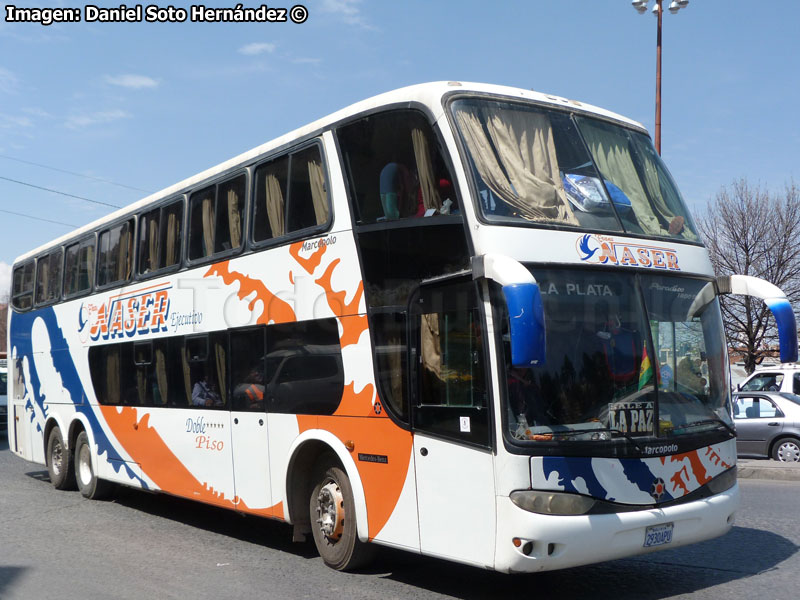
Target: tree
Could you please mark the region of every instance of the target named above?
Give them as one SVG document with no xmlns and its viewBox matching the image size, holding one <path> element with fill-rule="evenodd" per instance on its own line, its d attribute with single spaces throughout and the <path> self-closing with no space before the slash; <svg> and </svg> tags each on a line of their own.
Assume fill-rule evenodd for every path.
<svg viewBox="0 0 800 600">
<path fill-rule="evenodd" d="M 753 187 L 743 178 L 720 190 L 713 201 L 708 204 L 706 213 L 698 219 L 698 227 L 709 251 L 712 264 L 717 276 L 736 274 L 750 275 L 771 282 L 783 290 L 794 307 L 800 298 L 800 191 L 793 181 L 787 184 L 783 193 L 771 194 L 760 186 Z M 777 343 L 777 331 L 770 310 L 760 299 L 745 296 L 727 295 L 721 297 L 722 314 L 729 346 L 742 352 L 746 373 L 751 373 Z"/>
</svg>

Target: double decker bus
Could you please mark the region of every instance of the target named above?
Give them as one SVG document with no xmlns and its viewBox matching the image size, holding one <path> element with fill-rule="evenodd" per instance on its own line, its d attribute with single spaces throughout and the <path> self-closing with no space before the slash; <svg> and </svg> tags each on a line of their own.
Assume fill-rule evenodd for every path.
<svg viewBox="0 0 800 600">
<path fill-rule="evenodd" d="M 575 566 L 693 543 L 723 534 L 731 527 L 739 498 L 727 355 L 718 297 L 729 292 L 762 298 L 775 312 L 784 362 L 797 358 L 796 324 L 783 292 L 765 282 L 741 275 L 717 279 L 687 207 L 641 124 L 577 101 L 512 88 L 452 81 L 408 87 L 365 100 L 194 176 L 20 257 L 14 264 L 9 329 L 9 446 L 18 456 L 47 466 L 54 487 L 100 499 L 120 484 L 288 522 L 298 542 L 311 535 L 325 563 L 336 569 L 356 569 L 378 544 L 504 572 L 530 572 Z"/>
</svg>

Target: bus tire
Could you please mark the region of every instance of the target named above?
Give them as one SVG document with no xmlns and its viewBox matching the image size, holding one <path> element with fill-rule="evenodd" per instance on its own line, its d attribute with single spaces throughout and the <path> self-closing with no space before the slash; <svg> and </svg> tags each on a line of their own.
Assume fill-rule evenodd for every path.
<svg viewBox="0 0 800 600">
<path fill-rule="evenodd" d="M 313 481 L 314 485 L 310 497 L 310 520 L 313 537 L 319 553 L 326 565 L 340 571 L 356 569 L 364 565 L 372 558 L 375 546 L 358 540 L 354 499 L 349 479 L 341 468 L 333 466 L 326 469 L 318 469 Z"/>
<path fill-rule="evenodd" d="M 47 466 L 50 480 L 54 487 L 59 490 L 74 490 L 76 485 L 75 477 L 73 467 L 73 455 L 65 445 L 59 426 L 54 426 L 50 432 L 47 444 Z"/>
<path fill-rule="evenodd" d="M 91 447 L 86 432 L 82 431 L 78 436 L 75 443 L 74 476 L 81 494 L 88 499 L 101 499 L 109 496 L 114 487 L 112 483 L 98 478 L 93 470 L 91 456 L 92 458 Z"/>
</svg>

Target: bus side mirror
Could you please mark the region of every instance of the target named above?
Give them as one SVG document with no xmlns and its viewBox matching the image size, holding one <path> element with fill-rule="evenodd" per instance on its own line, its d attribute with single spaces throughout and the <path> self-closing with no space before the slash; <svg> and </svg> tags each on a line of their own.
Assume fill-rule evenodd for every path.
<svg viewBox="0 0 800 600">
<path fill-rule="evenodd" d="M 775 319 L 778 330 L 781 362 L 798 362 L 798 348 L 797 325 L 792 307 L 783 291 L 776 286 L 764 280 L 750 276 L 740 275 L 732 275 L 730 276 L 716 278 L 720 294 L 735 294 L 746 295 L 762 299 L 770 309 Z"/>
<path fill-rule="evenodd" d="M 539 287 L 529 270 L 512 258 L 496 254 L 488 254 L 472 258 L 473 278 L 477 279 L 483 277 L 495 281 L 501 285 L 508 310 L 511 342 L 511 362 L 513 366 L 528 367 L 545 364 L 546 343 L 544 311 Z"/>
<path fill-rule="evenodd" d="M 545 337 L 544 316 L 540 290 L 536 283 L 508 284 L 502 287 L 508 310 L 511 344 L 511 362 L 513 366 L 526 367 L 544 364 L 545 360 Z"/>
</svg>

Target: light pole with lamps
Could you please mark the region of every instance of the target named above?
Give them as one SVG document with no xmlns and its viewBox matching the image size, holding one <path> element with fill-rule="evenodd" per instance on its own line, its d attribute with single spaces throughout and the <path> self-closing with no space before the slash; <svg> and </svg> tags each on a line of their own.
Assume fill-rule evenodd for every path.
<svg viewBox="0 0 800 600">
<path fill-rule="evenodd" d="M 656 66 L 656 89 L 655 112 L 655 147 L 658 153 L 661 154 L 661 68 L 662 46 L 662 16 L 663 12 L 662 5 L 663 0 L 655 0 L 655 4 L 652 10 L 653 14 L 657 17 L 657 43 Z M 688 4 L 690 0 L 672 0 L 669 5 L 669 10 L 672 14 L 676 14 L 680 9 L 685 8 Z M 647 11 L 649 0 L 632 0 L 632 6 L 641 14 Z"/>
</svg>

